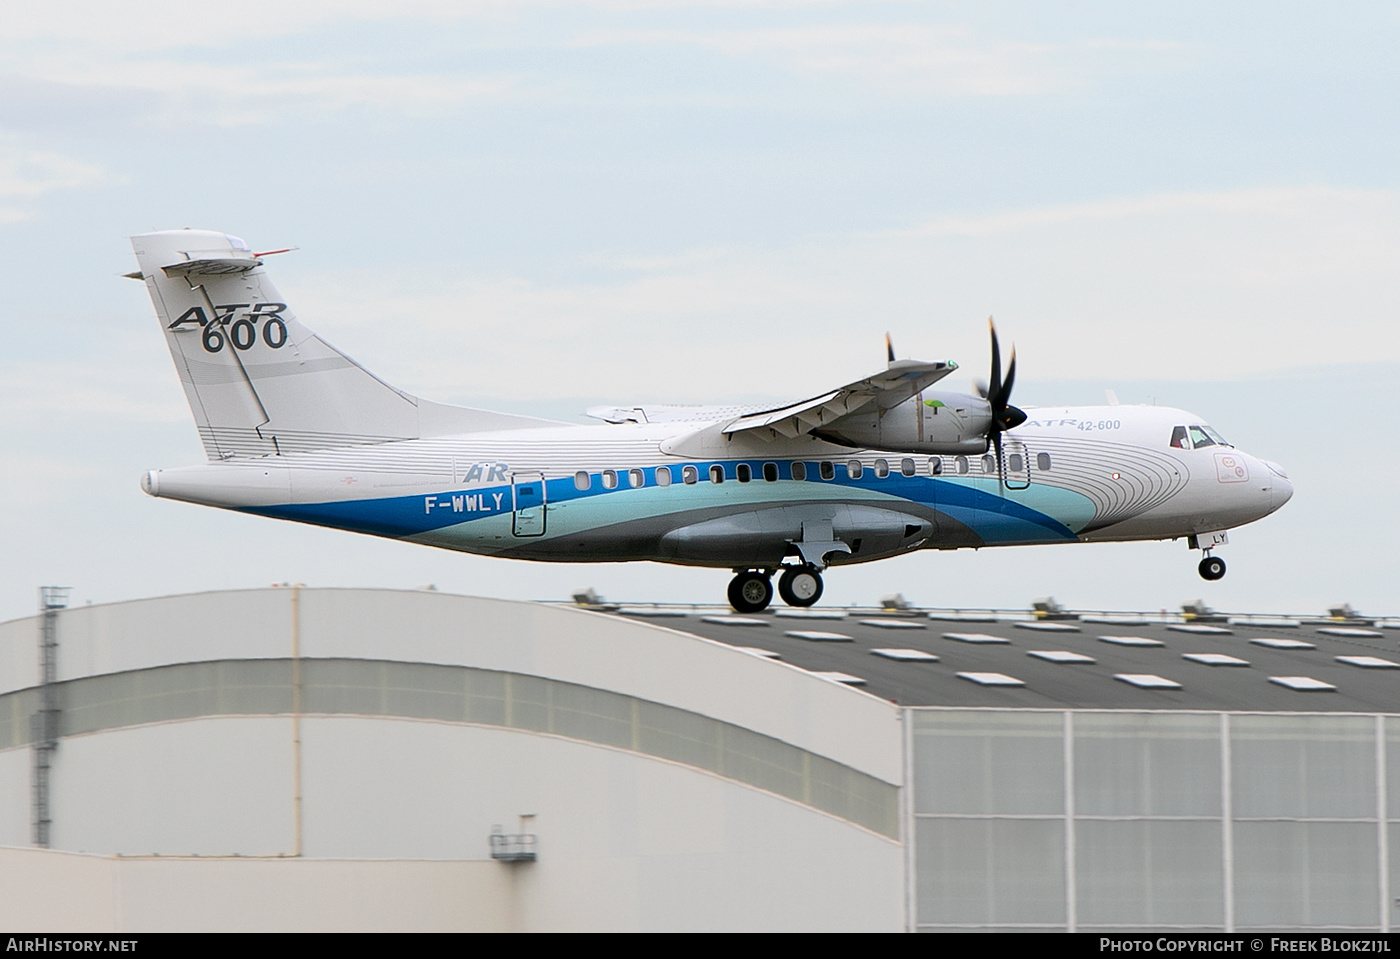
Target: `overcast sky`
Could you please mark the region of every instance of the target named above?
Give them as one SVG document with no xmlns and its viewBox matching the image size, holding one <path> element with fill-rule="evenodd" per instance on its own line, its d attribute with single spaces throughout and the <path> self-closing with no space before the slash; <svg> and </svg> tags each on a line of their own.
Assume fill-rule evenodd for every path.
<svg viewBox="0 0 1400 959">
<path fill-rule="evenodd" d="M 143 287 L 119 276 L 134 268 L 127 235 L 184 226 L 224 230 L 260 249 L 300 246 L 268 266 L 301 320 L 393 384 L 426 396 L 571 418 L 592 402 L 790 400 L 878 370 L 887 329 L 902 355 L 954 361 L 985 377 L 987 314 L 1019 348 L 1018 404 L 1099 403 L 1107 386 L 1122 399 L 1193 409 L 1241 447 L 1286 465 L 1298 491 L 1281 513 L 1232 534 L 1226 580 L 1206 585 L 1182 542 L 929 553 L 830 573 L 828 602 L 871 601 L 896 590 L 925 605 L 1020 605 L 1050 592 L 1071 606 L 1156 609 L 1201 596 L 1221 609 L 1317 612 L 1335 600 L 1397 615 L 1394 387 L 1400 376 L 1400 11 L 1392 4 L 1182 3 L 667 3 L 261 2 L 219 8 L 148 2 L 8 5 L 0 21 L 0 242 L 5 268 L 0 384 L 5 467 L 0 478 L 0 620 L 31 613 L 38 584 L 71 583 L 78 603 L 277 582 L 438 588 L 513 598 L 561 598 L 581 585 L 624 600 L 721 601 L 728 573 L 642 565 L 579 567 L 502 562 L 148 499 L 136 484 L 143 469 L 201 463 L 203 454 Z"/>
</svg>

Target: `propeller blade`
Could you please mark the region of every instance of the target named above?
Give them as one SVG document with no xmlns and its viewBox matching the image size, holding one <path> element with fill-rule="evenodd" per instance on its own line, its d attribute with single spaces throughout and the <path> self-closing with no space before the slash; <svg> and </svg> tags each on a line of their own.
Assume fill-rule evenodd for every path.
<svg viewBox="0 0 1400 959">
<path fill-rule="evenodd" d="M 887 359 L 890 364 L 894 363 L 896 358 L 890 335 L 887 331 L 885 335 L 885 343 L 887 351 Z"/>
<path fill-rule="evenodd" d="M 990 316 L 988 322 L 990 332 L 992 361 L 988 398 L 994 408 L 999 404 L 1001 388 L 1001 370 L 999 344 L 993 320 Z"/>
<path fill-rule="evenodd" d="M 1000 403 L 1004 406 L 1008 405 L 1015 377 L 1016 365 L 1016 357 L 1014 345 L 1011 351 L 1009 364 L 999 398 Z"/>
</svg>

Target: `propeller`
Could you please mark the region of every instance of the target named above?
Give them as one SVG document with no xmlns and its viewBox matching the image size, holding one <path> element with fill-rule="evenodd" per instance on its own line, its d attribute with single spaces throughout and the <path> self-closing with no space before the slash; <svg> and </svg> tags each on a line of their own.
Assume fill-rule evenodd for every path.
<svg viewBox="0 0 1400 959">
<path fill-rule="evenodd" d="M 1015 379 L 1016 362 L 1014 345 L 1012 349 L 1005 380 L 1002 380 L 999 342 L 993 321 L 990 317 L 988 321 L 991 340 L 991 371 L 989 384 L 975 383 L 979 393 L 987 400 L 991 408 L 992 420 L 989 432 L 991 440 L 996 450 L 999 480 L 1005 486 L 1005 474 L 1003 462 L 1003 447 L 1001 433 L 1015 428 L 1025 422 L 1027 417 L 1024 411 L 1010 404 L 1009 399 Z"/>
</svg>

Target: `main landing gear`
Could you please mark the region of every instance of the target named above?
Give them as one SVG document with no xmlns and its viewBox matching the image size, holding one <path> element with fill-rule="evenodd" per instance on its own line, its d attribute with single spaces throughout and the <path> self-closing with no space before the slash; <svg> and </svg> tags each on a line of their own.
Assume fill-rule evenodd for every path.
<svg viewBox="0 0 1400 959">
<path fill-rule="evenodd" d="M 739 613 L 750 613 L 762 611 L 770 605 L 774 591 L 771 578 L 775 570 L 764 569 L 760 570 L 739 570 L 728 586 L 728 598 L 731 606 Z M 778 581 L 778 593 L 786 604 L 795 607 L 810 607 L 819 600 L 823 592 L 823 584 L 820 572 L 814 566 L 785 566 Z"/>
</svg>

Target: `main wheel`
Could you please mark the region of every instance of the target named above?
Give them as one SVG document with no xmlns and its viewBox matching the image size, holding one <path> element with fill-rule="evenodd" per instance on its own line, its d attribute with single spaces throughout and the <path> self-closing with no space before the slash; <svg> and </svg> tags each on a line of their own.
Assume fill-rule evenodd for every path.
<svg viewBox="0 0 1400 959">
<path fill-rule="evenodd" d="M 807 567 L 788 567 L 781 575 L 778 586 L 779 594 L 785 603 L 794 607 L 810 607 L 819 600 L 823 592 L 823 584 L 820 574 L 814 569 Z"/>
<path fill-rule="evenodd" d="M 1225 576 L 1226 564 L 1220 557 L 1207 556 L 1201 560 L 1197 570 L 1201 577 L 1208 581 L 1217 581 Z"/>
<path fill-rule="evenodd" d="M 768 607 L 773 597 L 773 588 L 768 576 L 763 573 L 750 571 L 737 574 L 728 586 L 728 597 L 730 604 L 737 612 L 744 613 L 758 612 Z"/>
</svg>

